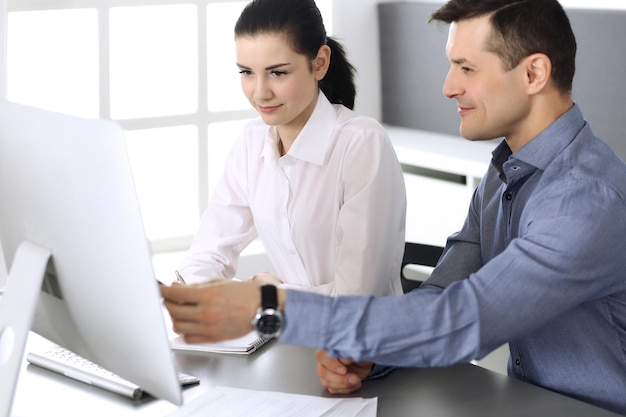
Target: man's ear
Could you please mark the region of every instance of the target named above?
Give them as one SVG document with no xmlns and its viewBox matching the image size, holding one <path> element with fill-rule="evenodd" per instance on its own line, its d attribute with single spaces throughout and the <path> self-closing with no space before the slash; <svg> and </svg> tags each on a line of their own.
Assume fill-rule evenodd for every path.
<svg viewBox="0 0 626 417">
<path fill-rule="evenodd" d="M 524 64 L 526 73 L 526 78 L 528 93 L 533 95 L 542 91 L 548 84 L 551 78 L 551 73 L 552 65 L 550 60 L 547 55 L 541 53 L 537 53 L 529 56 L 524 60 Z"/>
<path fill-rule="evenodd" d="M 319 48 L 317 56 L 314 59 L 312 63 L 313 71 L 315 75 L 316 80 L 320 81 L 324 78 L 328 70 L 330 63 L 331 55 L 331 51 L 329 45 L 323 45 Z"/>
</svg>

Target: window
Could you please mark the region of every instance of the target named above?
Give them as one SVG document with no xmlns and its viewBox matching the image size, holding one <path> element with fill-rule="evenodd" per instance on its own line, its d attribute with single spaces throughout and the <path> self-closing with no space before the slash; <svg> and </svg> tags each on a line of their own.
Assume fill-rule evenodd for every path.
<svg viewBox="0 0 626 417">
<path fill-rule="evenodd" d="M 147 235 L 155 252 L 183 250 L 188 247 L 197 228 L 200 215 L 208 203 L 210 194 L 221 173 L 225 157 L 243 123 L 256 115 L 241 92 L 235 61 L 233 31 L 234 23 L 247 1 L 217 0 L 192 0 L 184 2 L 161 0 L 85 0 L 70 2 L 62 0 L 7 0 L 7 96 L 11 101 L 83 117 L 113 119 L 125 129 L 128 150 Z M 316 0 L 330 33 L 332 0 Z"/>
</svg>

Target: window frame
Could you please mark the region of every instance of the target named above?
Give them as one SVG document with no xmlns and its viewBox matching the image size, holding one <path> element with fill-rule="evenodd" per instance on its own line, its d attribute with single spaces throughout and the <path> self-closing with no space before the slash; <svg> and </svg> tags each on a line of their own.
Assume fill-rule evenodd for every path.
<svg viewBox="0 0 626 417">
<path fill-rule="evenodd" d="M 7 73 L 7 18 L 9 13 L 14 12 L 56 10 L 91 9 L 96 11 L 98 24 L 98 118 L 116 121 L 126 131 L 185 126 L 194 126 L 198 133 L 197 156 L 198 176 L 197 181 L 198 205 L 197 209 L 198 219 L 208 205 L 211 191 L 210 165 L 209 161 L 210 141 L 209 133 L 211 124 L 223 122 L 235 122 L 258 117 L 253 108 L 238 110 L 209 110 L 208 83 L 208 38 L 207 9 L 209 5 L 219 3 L 239 3 L 246 0 L 187 0 L 183 1 L 169 0 L 0 0 L 0 32 L 3 36 L 0 42 L 0 97 L 7 99 L 8 84 Z M 110 10 L 115 7 L 154 6 L 160 5 L 195 5 L 197 12 L 197 57 L 198 61 L 197 82 L 197 111 L 188 114 L 126 119 L 111 119 L 109 22 Z M 151 248 L 154 254 L 186 250 L 191 244 L 194 235 L 190 234 L 150 240 Z M 325 21 L 328 34 L 332 36 L 332 0 L 322 0 L 317 2 L 322 13 L 326 12 Z"/>
<path fill-rule="evenodd" d="M 98 118 L 113 120 L 126 131 L 183 126 L 193 126 L 197 128 L 198 136 L 197 160 L 198 168 L 198 203 L 197 212 L 199 217 L 208 205 L 210 193 L 209 180 L 209 126 L 213 123 L 242 120 L 257 117 L 256 112 L 252 109 L 239 110 L 209 111 L 208 105 L 207 6 L 213 3 L 238 3 L 243 0 L 189 0 L 182 2 L 170 0 L 82 0 L 78 1 L 64 0 L 5 0 L 0 3 L 0 13 L 2 13 L 2 33 L 6 33 L 8 13 L 14 12 L 51 10 L 94 9 L 98 16 L 98 66 L 99 70 L 98 101 Z M 110 10 L 115 7 L 173 5 L 196 5 L 197 13 L 197 43 L 198 71 L 197 110 L 188 114 L 126 119 L 111 119 L 110 82 L 109 16 Z M 186 250 L 192 242 L 193 234 L 150 240 L 152 251 L 158 253 Z M 7 98 L 6 36 L 3 36 L 3 69 L 2 96 Z"/>
</svg>

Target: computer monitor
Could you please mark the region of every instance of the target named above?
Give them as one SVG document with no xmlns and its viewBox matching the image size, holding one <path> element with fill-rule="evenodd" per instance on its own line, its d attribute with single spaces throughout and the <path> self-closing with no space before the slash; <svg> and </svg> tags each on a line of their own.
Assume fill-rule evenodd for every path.
<svg viewBox="0 0 626 417">
<path fill-rule="evenodd" d="M 73 117 L 0 100 L 0 239 L 7 265 L 10 269 L 16 253 L 23 244 L 43 248 L 51 254 L 40 291 L 32 325 L 32 330 L 139 385 L 152 395 L 177 404 L 182 404 L 182 396 L 151 258 L 151 254 L 144 230 L 122 129 L 114 122 Z M 14 277 L 10 274 L 5 297 L 10 297 L 9 291 Z M 23 313 L 14 310 L 15 318 Z"/>
<path fill-rule="evenodd" d="M 4 257 L 3 251 L 1 249 L 1 240 L 0 243 L 0 295 L 4 292 L 8 277 L 8 272 L 6 267 L 6 263 Z"/>
</svg>

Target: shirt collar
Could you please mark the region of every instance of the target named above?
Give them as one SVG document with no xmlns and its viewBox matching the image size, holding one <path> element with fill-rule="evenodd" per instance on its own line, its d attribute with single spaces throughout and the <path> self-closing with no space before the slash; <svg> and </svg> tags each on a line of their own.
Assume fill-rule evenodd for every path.
<svg viewBox="0 0 626 417">
<path fill-rule="evenodd" d="M 586 123 L 578 105 L 574 104 L 569 110 L 562 115 L 537 136 L 513 155 L 517 159 L 543 170 L 571 143 Z"/>
<path fill-rule="evenodd" d="M 492 163 L 502 176 L 502 165 L 511 157 L 542 170 L 546 168 L 563 149 L 571 143 L 586 123 L 578 105 L 575 102 L 572 107 L 532 140 L 516 152 L 512 153 L 505 140 L 492 151 Z"/>
<path fill-rule="evenodd" d="M 329 101 L 324 94 L 320 91 L 317 102 L 312 114 L 295 140 L 288 152 L 287 156 L 319 165 L 323 165 L 329 150 L 332 134 L 336 125 L 337 113 L 334 107 Z M 276 126 L 270 126 L 267 131 L 265 138 L 264 146 L 261 156 L 265 161 L 266 164 L 276 165 L 279 158 L 278 149 L 278 134 Z"/>
</svg>

